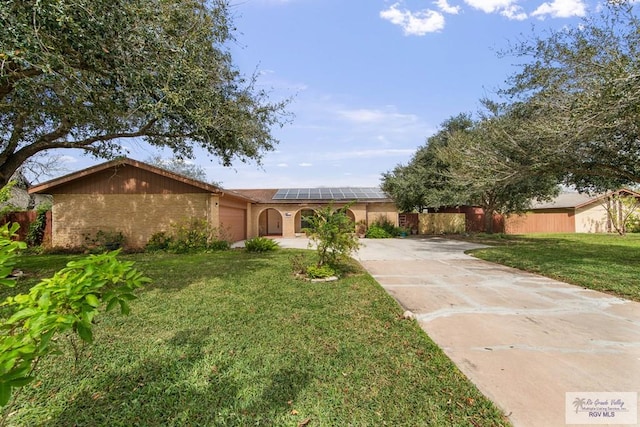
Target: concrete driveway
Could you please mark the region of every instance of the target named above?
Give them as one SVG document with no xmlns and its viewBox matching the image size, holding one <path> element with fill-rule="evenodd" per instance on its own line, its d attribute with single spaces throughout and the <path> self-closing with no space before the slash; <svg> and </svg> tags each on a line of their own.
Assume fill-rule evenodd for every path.
<svg viewBox="0 0 640 427">
<path fill-rule="evenodd" d="M 496 403 L 516 426 L 539 427 L 564 426 L 566 409 L 565 392 L 640 392 L 640 304 L 483 261 L 465 255 L 464 251 L 475 247 L 467 243 L 437 238 L 363 240 L 364 245 L 355 257 L 402 306 L 414 313 L 420 325 L 482 392 Z"/>
</svg>

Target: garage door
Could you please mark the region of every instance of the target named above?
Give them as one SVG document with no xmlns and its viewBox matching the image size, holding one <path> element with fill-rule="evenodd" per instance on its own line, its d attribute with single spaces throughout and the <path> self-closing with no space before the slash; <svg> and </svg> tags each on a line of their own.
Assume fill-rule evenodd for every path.
<svg viewBox="0 0 640 427">
<path fill-rule="evenodd" d="M 232 242 L 238 241 L 246 239 L 246 209 L 242 209 L 238 208 L 221 206 L 219 211 L 220 215 L 220 222 L 221 226 L 229 236 Z"/>
</svg>

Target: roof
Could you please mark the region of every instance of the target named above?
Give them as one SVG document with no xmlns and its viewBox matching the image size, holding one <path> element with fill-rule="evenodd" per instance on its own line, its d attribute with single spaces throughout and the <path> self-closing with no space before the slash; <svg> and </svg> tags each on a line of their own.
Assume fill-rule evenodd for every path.
<svg viewBox="0 0 640 427">
<path fill-rule="evenodd" d="M 239 193 L 252 198 L 261 203 L 287 203 L 314 202 L 325 203 L 328 201 L 362 201 L 389 202 L 393 200 L 385 193 L 376 187 L 320 187 L 318 188 L 295 188 L 273 189 L 250 189 L 234 190 Z"/>
<path fill-rule="evenodd" d="M 124 165 L 128 165 L 171 179 L 178 181 L 183 183 L 221 196 L 226 195 L 234 196 L 241 199 L 251 201 L 256 201 L 249 197 L 238 193 L 232 190 L 226 190 L 221 187 L 190 178 L 146 163 L 127 158 L 119 158 L 66 175 L 34 186 L 29 189 L 29 194 L 40 193 L 51 193 L 57 188 L 69 183 L 112 168 Z"/>
<path fill-rule="evenodd" d="M 613 194 L 621 193 L 625 193 L 636 197 L 640 197 L 640 193 L 627 189 L 621 189 L 616 191 L 607 193 L 592 194 L 573 192 L 561 192 L 556 198 L 551 201 L 543 202 L 534 201 L 532 204 L 532 210 L 553 209 L 559 209 L 580 208 L 600 201 L 600 200 Z"/>
</svg>

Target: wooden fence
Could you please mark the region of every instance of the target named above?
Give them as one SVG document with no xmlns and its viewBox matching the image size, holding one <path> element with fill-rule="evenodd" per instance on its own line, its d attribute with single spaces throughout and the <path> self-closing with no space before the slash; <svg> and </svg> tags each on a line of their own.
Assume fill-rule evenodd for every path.
<svg viewBox="0 0 640 427">
<path fill-rule="evenodd" d="M 0 218 L 0 225 L 3 225 L 7 223 L 18 223 L 20 227 L 17 232 L 18 236 L 18 240 L 26 241 L 27 234 L 31 223 L 35 222 L 37 215 L 37 211 L 24 211 L 20 212 L 15 212 L 9 213 Z M 50 245 L 52 233 L 52 214 L 49 210 L 46 214 L 46 219 L 43 242 L 44 246 Z"/>
<path fill-rule="evenodd" d="M 419 215 L 419 234 L 455 234 L 464 233 L 466 229 L 466 223 L 465 214 L 459 213 L 424 213 Z"/>
</svg>

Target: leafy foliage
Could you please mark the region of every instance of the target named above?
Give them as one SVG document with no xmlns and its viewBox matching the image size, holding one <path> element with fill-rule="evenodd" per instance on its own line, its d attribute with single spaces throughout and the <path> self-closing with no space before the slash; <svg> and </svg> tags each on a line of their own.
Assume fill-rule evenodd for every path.
<svg viewBox="0 0 640 427">
<path fill-rule="evenodd" d="M 368 230 L 366 234 L 366 238 L 379 239 L 390 238 L 395 237 L 383 228 L 377 225 L 372 225 Z"/>
<path fill-rule="evenodd" d="M 0 328 L 0 406 L 8 403 L 13 389 L 26 385 L 35 378 L 34 372 L 39 360 L 56 352 L 55 336 L 69 332 L 78 335 L 81 340 L 91 344 L 93 340 L 93 320 L 103 305 L 108 312 L 118 306 L 122 314 L 129 314 L 128 301 L 135 299 L 134 291 L 149 280 L 133 268 L 133 262 L 121 262 L 116 259 L 118 250 L 70 262 L 52 277 L 44 280 L 32 287 L 28 294 L 19 294 L 7 297 L 2 304 L 3 316 Z M 13 226 L 4 225 L 0 230 L 0 276 L 2 285 L 12 285 L 6 278 L 14 261 L 15 251 L 25 247 L 24 243 L 10 241 L 17 228 Z"/>
<path fill-rule="evenodd" d="M 40 246 L 43 242 L 46 225 L 46 221 L 47 213 L 51 208 L 50 204 L 44 204 L 39 206 L 36 210 L 36 217 L 35 221 L 29 224 L 29 228 L 26 237 L 26 243 L 30 246 Z"/>
<path fill-rule="evenodd" d="M 396 166 L 393 171 L 383 174 L 382 188 L 386 193 L 390 194 L 401 211 L 410 212 L 415 211 L 422 212 L 426 209 L 461 204 L 466 202 L 466 195 L 465 188 L 454 185 L 448 176 L 449 164 L 437 154 L 440 149 L 447 146 L 452 134 L 465 132 L 473 126 L 473 120 L 469 114 L 460 114 L 444 121 L 436 134 L 428 138 L 426 144 L 418 149 L 408 164 Z"/>
<path fill-rule="evenodd" d="M 151 252 L 163 250 L 175 253 L 184 253 L 197 252 L 211 250 L 226 250 L 230 248 L 230 243 L 223 230 L 211 226 L 206 220 L 198 218 L 188 218 L 173 224 L 169 232 L 159 232 L 152 235 L 145 247 L 146 250 Z"/>
<path fill-rule="evenodd" d="M 640 86 L 637 78 L 640 73 L 640 22 L 634 2 L 616 1 L 605 3 L 600 13 L 586 18 L 576 27 L 567 27 L 533 38 L 513 47 L 508 53 L 528 60 L 519 72 L 512 77 L 510 86 L 501 92 L 512 102 L 512 106 L 525 112 L 519 131 L 510 133 L 513 139 L 523 145 L 528 141 L 535 143 L 536 151 L 528 163 L 522 164 L 532 170 L 544 168 L 560 174 L 568 183 L 584 190 L 612 190 L 624 185 L 640 182 L 640 108 Z"/>
<path fill-rule="evenodd" d="M 85 235 L 85 243 L 88 249 L 93 252 L 98 253 L 110 250 L 118 249 L 124 247 L 126 242 L 126 238 L 123 232 L 115 230 L 99 230 L 93 235 L 89 234 Z"/>
<path fill-rule="evenodd" d="M 325 264 L 326 265 L 319 266 L 315 265 L 311 265 L 306 268 L 306 273 L 309 278 L 314 279 L 322 279 L 331 277 L 336 275 L 336 271 L 330 266 Z"/>
<path fill-rule="evenodd" d="M 53 148 L 79 148 L 99 157 L 112 157 L 122 152 L 120 138 L 141 138 L 155 147 L 168 148 L 181 157 L 193 157 L 193 147 L 199 146 L 227 166 L 235 160 L 260 160 L 263 152 L 271 150 L 276 142 L 271 135 L 271 126 L 285 123 L 284 109 L 286 102 L 270 103 L 264 91 L 255 88 L 255 77 L 246 78 L 236 69 L 226 45 L 234 36 L 227 0 L 202 1 L 198 0 L 82 0 L 66 2 L 42 0 L 40 1 L 0 1 L 0 125 L 0 184 L 5 184 L 14 171 L 32 156 Z"/>
<path fill-rule="evenodd" d="M 246 251 L 251 252 L 266 252 L 275 250 L 279 248 L 278 242 L 268 238 L 259 236 L 251 239 L 246 240 L 245 245 Z"/>
<path fill-rule="evenodd" d="M 330 205 L 314 211 L 314 215 L 304 218 L 309 227 L 305 229 L 311 242 L 315 242 L 317 246 L 318 260 L 317 266 L 320 267 L 326 264 L 334 264 L 338 262 L 340 258 L 349 256 L 351 253 L 359 248 L 359 243 L 356 235 L 353 221 L 348 217 L 347 212 L 350 204 L 336 210 L 331 203 Z"/>
<path fill-rule="evenodd" d="M 194 163 L 188 161 L 182 158 L 176 157 L 165 159 L 160 156 L 154 156 L 146 160 L 147 163 L 180 175 L 196 180 L 204 182 L 206 181 L 207 177 L 205 170 L 200 166 Z"/>
</svg>

